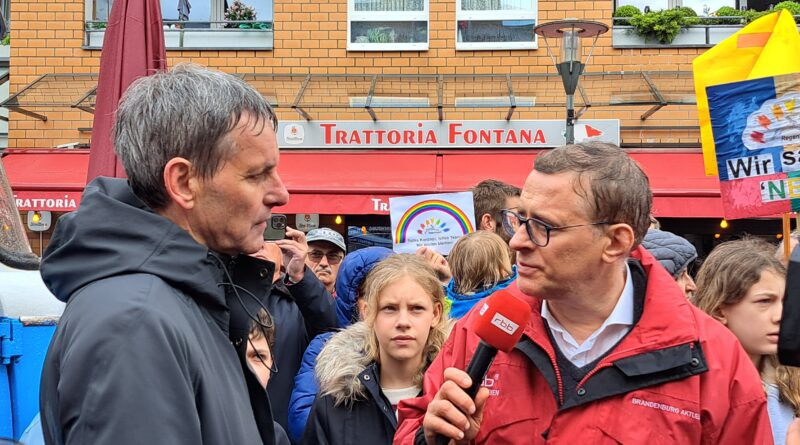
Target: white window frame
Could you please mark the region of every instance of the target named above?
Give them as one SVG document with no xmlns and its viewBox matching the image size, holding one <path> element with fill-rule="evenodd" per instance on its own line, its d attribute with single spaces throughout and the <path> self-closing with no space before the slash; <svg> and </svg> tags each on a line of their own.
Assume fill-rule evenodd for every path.
<svg viewBox="0 0 800 445">
<path fill-rule="evenodd" d="M 207 32 L 185 32 L 181 37 L 182 31 L 179 29 L 164 29 L 165 44 L 167 50 L 184 50 L 223 49 L 272 50 L 274 46 L 274 9 L 273 12 L 273 30 L 249 30 L 225 29 L 222 23 L 212 24 Z M 84 30 L 85 36 L 83 48 L 97 50 L 102 49 L 102 42 L 104 38 L 105 30 L 98 30 L 88 31 Z M 209 20 L 213 22 L 224 22 L 224 0 L 209 0 L 211 9 Z M 85 22 L 94 20 L 93 13 L 95 0 L 85 0 Z M 274 8 L 275 0 L 271 0 Z"/>
<path fill-rule="evenodd" d="M 456 0 L 456 11 L 455 32 L 456 50 L 525 50 L 538 49 L 538 39 L 534 34 L 534 40 L 531 42 L 459 42 L 458 37 L 459 30 L 457 24 L 461 21 L 497 21 L 512 20 L 516 21 L 525 20 L 533 20 L 535 25 L 539 25 L 538 16 L 538 0 L 532 0 L 532 9 L 529 14 L 519 10 L 496 10 L 474 11 L 462 11 L 462 0 Z"/>
<path fill-rule="evenodd" d="M 405 12 L 395 11 L 355 11 L 355 0 L 348 0 L 347 33 L 346 37 L 347 41 L 347 51 L 425 51 L 429 49 L 430 33 L 430 13 L 429 0 L 424 0 L 424 7 L 422 11 L 409 11 Z M 426 42 L 404 43 L 363 43 L 351 42 L 351 26 L 353 22 L 426 22 Z"/>
</svg>

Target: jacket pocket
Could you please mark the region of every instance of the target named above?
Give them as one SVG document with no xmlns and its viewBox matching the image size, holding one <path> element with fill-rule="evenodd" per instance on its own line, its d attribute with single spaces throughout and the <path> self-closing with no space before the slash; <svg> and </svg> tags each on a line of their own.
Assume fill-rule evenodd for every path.
<svg viewBox="0 0 800 445">
<path fill-rule="evenodd" d="M 683 400 L 653 391 L 642 390 L 629 393 L 607 402 L 605 414 L 599 428 L 608 439 L 613 440 L 607 443 L 638 444 L 645 442 L 652 445 L 700 443 L 702 435 L 702 426 L 700 420 L 700 410 L 697 402 Z"/>
<path fill-rule="evenodd" d="M 489 444 L 494 445 L 545 444 L 544 439 L 541 435 L 543 431 L 542 425 L 538 416 L 533 410 L 534 400 L 529 398 L 521 397 L 514 397 L 494 398 L 490 397 L 485 408 L 481 429 L 476 439 L 475 444 Z"/>
</svg>

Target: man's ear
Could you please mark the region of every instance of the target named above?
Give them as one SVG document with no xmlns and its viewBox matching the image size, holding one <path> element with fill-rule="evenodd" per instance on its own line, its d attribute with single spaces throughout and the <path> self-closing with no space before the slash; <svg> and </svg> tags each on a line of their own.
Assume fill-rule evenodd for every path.
<svg viewBox="0 0 800 445">
<path fill-rule="evenodd" d="M 191 162 L 182 157 L 176 157 L 169 160 L 164 169 L 163 178 L 167 194 L 171 200 L 180 207 L 187 210 L 192 208 L 195 204 L 195 196 L 198 184 L 198 179 L 195 175 Z"/>
<path fill-rule="evenodd" d="M 635 236 L 633 229 L 627 224 L 620 223 L 608 225 L 604 238 L 605 244 L 603 251 L 603 258 L 607 263 L 615 262 L 622 258 L 628 258 L 634 244 Z"/>
<path fill-rule="evenodd" d="M 479 230 L 486 230 L 494 232 L 496 228 L 496 222 L 490 213 L 485 213 L 480 217 L 480 221 L 478 222 Z"/>
</svg>

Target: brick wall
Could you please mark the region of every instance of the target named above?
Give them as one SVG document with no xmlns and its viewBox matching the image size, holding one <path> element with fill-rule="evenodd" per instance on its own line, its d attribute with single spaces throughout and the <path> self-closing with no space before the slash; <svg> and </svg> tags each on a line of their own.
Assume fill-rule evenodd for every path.
<svg viewBox="0 0 800 445">
<path fill-rule="evenodd" d="M 539 50 L 455 51 L 455 0 L 430 0 L 429 50 L 401 52 L 346 52 L 347 0 L 274 0 L 274 50 L 267 51 L 167 51 L 169 65 L 192 61 L 231 73 L 412 74 L 460 74 L 553 73 L 554 69 L 542 43 Z M 82 50 L 85 2 L 81 0 L 14 0 L 12 7 L 11 92 L 16 92 L 43 73 L 98 73 L 100 50 Z M 90 133 L 78 129 L 92 127 L 92 114 L 65 106 L 36 109 L 49 117 L 45 122 L 12 112 L 9 128 L 9 146 L 13 148 L 45 148 L 71 142 L 89 143 Z M 628 71 L 691 70 L 691 60 L 703 49 L 613 49 L 610 32 L 600 38 L 588 71 Z M 622 107 L 590 108 L 583 118 L 620 118 L 623 125 L 696 125 L 694 106 L 668 106 L 643 123 L 638 118 L 649 107 Z M 598 20 L 611 24 L 612 1 L 568 1 L 544 0 L 539 2 L 539 21 L 543 22 L 570 17 Z M 699 137 L 696 131 L 637 131 L 623 132 L 623 142 L 697 142 Z M 447 119 L 503 119 L 507 110 L 463 111 L 447 110 Z M 563 109 L 552 107 L 531 111 L 519 111 L 514 119 L 560 119 L 564 117 Z M 436 114 L 426 110 L 402 110 L 379 115 L 383 119 L 436 119 Z M 319 119 L 368 119 L 366 112 L 332 109 L 314 114 Z M 295 120 L 299 118 L 293 110 L 279 110 L 279 118 Z"/>
</svg>

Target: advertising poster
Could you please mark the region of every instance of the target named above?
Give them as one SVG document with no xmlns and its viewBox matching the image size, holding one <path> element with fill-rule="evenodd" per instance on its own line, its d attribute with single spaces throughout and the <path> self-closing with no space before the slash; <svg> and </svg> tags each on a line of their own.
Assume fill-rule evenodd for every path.
<svg viewBox="0 0 800 445">
<path fill-rule="evenodd" d="M 473 231 L 475 227 L 473 197 L 471 192 L 422 195 L 393 198 L 389 199 L 393 246 L 394 251 L 398 253 L 414 253 L 419 247 L 426 246 L 444 255 L 448 255 L 454 243 L 462 236 Z"/>
<path fill-rule="evenodd" d="M 707 92 L 725 217 L 730 219 L 777 215 L 788 212 L 800 210 L 800 73 L 756 79 L 708 87 Z"/>
</svg>

